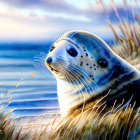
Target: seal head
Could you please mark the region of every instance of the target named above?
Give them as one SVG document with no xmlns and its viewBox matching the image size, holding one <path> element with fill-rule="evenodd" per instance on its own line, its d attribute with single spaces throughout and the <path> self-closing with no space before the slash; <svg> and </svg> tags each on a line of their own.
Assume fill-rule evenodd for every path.
<svg viewBox="0 0 140 140">
<path fill-rule="evenodd" d="M 50 50 L 49 54 L 46 58 L 46 64 L 47 66 L 55 76 L 57 80 L 58 99 L 60 107 L 61 115 L 63 116 L 67 114 L 68 110 L 80 104 L 82 104 L 89 100 L 93 99 L 97 97 L 105 95 L 110 92 L 109 96 L 105 99 L 109 101 L 109 105 L 115 99 L 121 99 L 125 97 L 126 101 L 127 101 L 131 98 L 132 94 L 136 95 L 135 98 L 139 96 L 138 92 L 140 92 L 140 72 L 117 55 L 110 48 L 102 39 L 95 35 L 87 32 L 81 31 L 72 31 L 66 33 L 55 42 Z M 131 89 L 134 84 L 136 89 L 135 92 Z"/>
</svg>

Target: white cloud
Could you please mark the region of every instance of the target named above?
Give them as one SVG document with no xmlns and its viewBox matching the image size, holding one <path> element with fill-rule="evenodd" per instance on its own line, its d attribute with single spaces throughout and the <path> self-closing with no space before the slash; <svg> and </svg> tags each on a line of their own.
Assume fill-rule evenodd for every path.
<svg viewBox="0 0 140 140">
<path fill-rule="evenodd" d="M 9 0 L 6 2 L 11 6 L 9 6 L 5 4 L 0 4 L 0 36 L 0 40 L 34 40 L 43 40 L 52 38 L 56 39 L 59 35 L 67 31 L 72 30 L 84 30 L 95 33 L 102 37 L 107 38 L 111 35 L 112 35 L 110 31 L 108 30 L 106 21 L 107 19 L 107 14 L 113 22 L 117 18 L 115 17 L 112 9 L 108 7 L 107 11 L 104 11 L 104 9 L 99 8 L 95 6 L 83 9 L 76 8 L 71 6 L 72 2 L 70 5 L 66 2 L 64 2 L 61 6 L 58 2 L 58 0 L 54 0 L 53 3 L 51 0 L 45 1 L 47 0 L 35 0 L 34 3 L 29 2 L 26 0 L 24 2 L 20 0 L 13 0 L 13 3 Z M 49 4 L 45 9 L 43 4 Z M 48 6 L 53 6 L 51 10 L 51 7 Z M 120 10 L 122 10 L 121 7 Z M 36 5 L 39 4 L 38 6 Z"/>
<path fill-rule="evenodd" d="M 75 16 L 71 14 L 59 13 L 57 14 L 56 12 L 50 13 L 45 12 L 42 10 L 29 10 L 24 9 L 20 10 L 13 8 L 6 7 L 2 9 L 0 9 L 0 31 L 1 29 L 0 36 L 0 40 L 43 40 L 51 38 L 57 38 L 58 36 L 66 31 L 76 29 L 89 30 L 93 29 L 95 25 L 99 27 L 99 24 L 97 24 L 97 17 L 94 18 L 95 20 L 93 24 L 92 20 L 87 17 L 81 15 L 77 16 Z"/>
</svg>

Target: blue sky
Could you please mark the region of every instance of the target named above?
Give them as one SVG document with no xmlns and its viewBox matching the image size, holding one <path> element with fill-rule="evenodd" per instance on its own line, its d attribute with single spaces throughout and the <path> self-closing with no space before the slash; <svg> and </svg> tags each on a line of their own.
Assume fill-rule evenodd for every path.
<svg viewBox="0 0 140 140">
<path fill-rule="evenodd" d="M 38 41 L 52 39 L 56 39 L 63 33 L 70 30 L 85 30 L 96 34 L 104 38 L 110 38 L 112 35 L 106 22 L 109 19 L 115 22 L 117 21 L 112 10 L 110 0 L 104 0 L 106 5 L 106 10 L 102 7 L 98 5 L 94 0 L 1 0 L 0 3 L 0 40 L 3 41 L 11 40 L 22 41 Z M 121 12 L 122 8 L 121 8 L 122 0 L 117 0 L 117 6 L 118 4 Z M 126 17 L 126 14 L 123 12 L 122 16 Z"/>
</svg>

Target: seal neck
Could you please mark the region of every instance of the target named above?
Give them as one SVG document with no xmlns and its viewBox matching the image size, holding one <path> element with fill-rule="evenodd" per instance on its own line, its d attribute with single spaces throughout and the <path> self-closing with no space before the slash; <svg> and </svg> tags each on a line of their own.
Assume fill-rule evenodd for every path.
<svg viewBox="0 0 140 140">
<path fill-rule="evenodd" d="M 93 90 L 94 89 L 89 89 L 89 86 L 87 87 L 83 84 L 78 84 L 76 85 L 72 84 L 65 80 L 59 79 L 57 79 L 57 88 L 59 104 L 60 107 L 61 117 L 65 117 L 63 116 L 67 115 L 68 111 L 72 108 L 84 102 L 92 96 L 93 96 Z M 91 82 L 91 86 L 90 87 L 92 88 L 94 87 Z M 89 92 L 90 91 L 92 92 L 90 95 Z"/>
</svg>

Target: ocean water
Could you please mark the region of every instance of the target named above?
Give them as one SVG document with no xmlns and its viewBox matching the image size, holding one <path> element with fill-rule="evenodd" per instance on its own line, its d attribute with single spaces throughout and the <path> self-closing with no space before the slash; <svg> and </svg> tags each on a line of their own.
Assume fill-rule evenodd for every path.
<svg viewBox="0 0 140 140">
<path fill-rule="evenodd" d="M 57 96 L 56 81 L 51 74 L 50 72 L 48 75 L 48 71 L 44 64 L 45 58 L 47 54 L 52 43 L 32 44 L 34 43 L 8 43 L 10 44 L 2 43 L 4 44 L 0 44 L 0 94 L 1 92 L 0 100 L 3 102 L 12 97 L 10 103 L 6 105 L 4 109 L 15 109 L 14 112 L 13 116 L 16 120 L 17 119 L 21 117 L 31 119 L 34 117 L 52 115 L 58 113 L 59 113 L 59 108 Z M 9 92 L 8 96 L 4 97 L 5 93 L 7 93 L 8 90 Z M 38 74 L 33 76 L 31 75 L 35 73 L 37 73 Z"/>
</svg>

